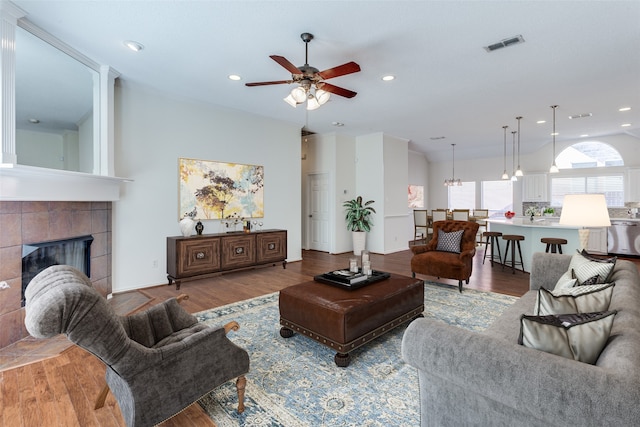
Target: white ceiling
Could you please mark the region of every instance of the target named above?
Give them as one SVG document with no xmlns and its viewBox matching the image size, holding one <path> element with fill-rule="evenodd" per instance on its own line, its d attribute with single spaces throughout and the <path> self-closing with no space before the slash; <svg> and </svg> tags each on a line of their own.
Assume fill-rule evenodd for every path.
<svg viewBox="0 0 640 427">
<path fill-rule="evenodd" d="M 557 141 L 579 138 L 582 133 L 597 136 L 627 133 L 640 138 L 640 1 L 241 1 L 197 1 L 17 0 L 12 2 L 27 12 L 29 20 L 96 61 L 119 70 L 122 80 L 156 88 L 175 96 L 233 108 L 290 122 L 318 133 L 334 131 L 351 135 L 379 132 L 410 140 L 412 149 L 426 153 L 430 161 L 451 160 L 451 144 L 456 143 L 456 158 L 502 157 L 504 124 L 515 130 L 516 116 L 521 115 L 521 150 L 524 155 L 551 141 L 551 104 L 557 104 Z M 281 54 L 298 67 L 304 63 L 304 45 L 299 36 L 306 31 L 316 36 L 309 46 L 309 64 L 322 70 L 354 60 L 363 71 L 329 80 L 333 84 L 358 92 L 356 98 L 348 99 L 333 95 L 329 103 L 307 115 L 305 108 L 294 109 L 282 100 L 292 87 L 285 85 L 246 87 L 243 83 L 290 79 L 290 74 L 268 56 Z M 525 43 L 488 53 L 482 47 L 521 34 Z M 146 47 L 137 54 L 123 47 L 123 40 L 135 40 Z M 569 114 L 593 113 L 593 117 L 569 120 Z M 395 74 L 394 82 L 382 82 L 382 75 Z M 242 76 L 239 82 L 228 80 L 229 73 Z M 338 129 L 331 124 L 337 121 L 345 124 Z M 632 111 L 617 111 L 628 105 Z M 535 124 L 545 118 L 547 124 Z"/>
</svg>

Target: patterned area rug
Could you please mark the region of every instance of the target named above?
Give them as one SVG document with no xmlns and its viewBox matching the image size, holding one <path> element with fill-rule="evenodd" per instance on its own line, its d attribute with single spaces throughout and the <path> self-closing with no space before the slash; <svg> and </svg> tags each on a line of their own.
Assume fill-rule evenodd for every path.
<svg viewBox="0 0 640 427">
<path fill-rule="evenodd" d="M 338 368 L 334 362 L 335 352 L 299 334 L 287 339 L 279 336 L 278 292 L 195 314 L 201 321 L 221 325 L 232 320 L 238 321 L 240 329 L 229 334 L 230 339 L 249 352 L 251 364 L 245 395 L 246 410 L 243 414 L 237 414 L 237 396 L 234 382 L 228 382 L 198 401 L 218 427 L 234 426 L 305 427 L 419 426 L 418 380 L 415 369 L 405 364 L 401 357 L 401 341 L 406 325 L 401 326 L 353 352 L 351 364 L 346 368 Z M 461 295 L 456 287 L 430 282 L 425 282 L 425 315 L 469 330 L 482 331 L 517 298 L 498 294 L 465 289 Z"/>
</svg>

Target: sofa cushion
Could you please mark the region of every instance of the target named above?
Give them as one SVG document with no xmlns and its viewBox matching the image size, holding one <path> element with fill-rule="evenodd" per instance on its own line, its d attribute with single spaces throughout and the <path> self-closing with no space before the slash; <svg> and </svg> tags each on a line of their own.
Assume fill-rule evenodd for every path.
<svg viewBox="0 0 640 427">
<path fill-rule="evenodd" d="M 527 347 L 550 353 L 567 358 L 591 364 L 595 364 L 600 354 L 607 343 L 616 311 L 607 311 L 606 312 L 567 314 L 539 316 L 532 316 L 522 315 L 520 334 L 518 343 Z"/>
<path fill-rule="evenodd" d="M 569 280 L 574 278 L 578 280 L 578 283 L 582 283 L 597 275 L 598 276 L 597 283 L 605 283 L 609 280 L 615 265 L 615 262 L 604 262 L 591 260 L 580 253 L 577 253 L 572 256 L 568 270 L 560 278 L 557 282 L 556 287 L 562 284 L 566 284 Z"/>
<path fill-rule="evenodd" d="M 552 291 L 542 288 L 538 292 L 536 304 L 534 310 L 534 316 L 551 315 L 577 313 L 602 312 L 608 310 L 615 283 L 607 284 L 584 286 L 556 290 Z"/>
<path fill-rule="evenodd" d="M 464 232 L 464 230 L 460 230 L 451 232 L 443 232 L 442 230 L 438 230 L 438 242 L 436 250 L 439 251 L 451 252 L 456 253 L 460 253 L 461 244 L 461 240 Z"/>
</svg>

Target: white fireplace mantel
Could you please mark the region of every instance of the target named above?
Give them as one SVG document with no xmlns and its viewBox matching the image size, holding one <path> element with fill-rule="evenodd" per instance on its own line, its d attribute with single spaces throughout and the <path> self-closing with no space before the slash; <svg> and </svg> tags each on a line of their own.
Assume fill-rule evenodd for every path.
<svg viewBox="0 0 640 427">
<path fill-rule="evenodd" d="M 117 201 L 120 197 L 121 184 L 132 180 L 117 177 L 96 175 L 84 173 L 20 165 L 16 165 L 12 167 L 0 167 L 0 201 Z"/>
</svg>

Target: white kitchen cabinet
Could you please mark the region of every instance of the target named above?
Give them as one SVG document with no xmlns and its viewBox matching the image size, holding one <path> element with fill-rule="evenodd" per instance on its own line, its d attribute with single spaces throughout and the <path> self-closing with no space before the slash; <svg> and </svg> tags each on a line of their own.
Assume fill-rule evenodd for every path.
<svg viewBox="0 0 640 427">
<path fill-rule="evenodd" d="M 547 178 L 546 174 L 533 174 L 531 175 L 526 175 L 522 177 L 523 193 L 522 202 L 546 202 L 549 200 L 548 193 Z"/>
<path fill-rule="evenodd" d="M 599 254 L 607 254 L 608 250 L 607 242 L 608 232 L 607 227 L 600 227 L 598 228 L 589 228 L 589 238 L 586 250 L 590 253 Z"/>
<path fill-rule="evenodd" d="M 629 168 L 627 174 L 627 184 L 625 190 L 625 202 L 640 202 L 640 168 Z"/>
</svg>

